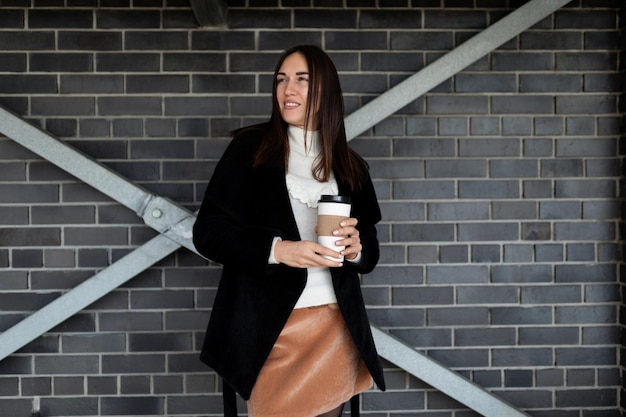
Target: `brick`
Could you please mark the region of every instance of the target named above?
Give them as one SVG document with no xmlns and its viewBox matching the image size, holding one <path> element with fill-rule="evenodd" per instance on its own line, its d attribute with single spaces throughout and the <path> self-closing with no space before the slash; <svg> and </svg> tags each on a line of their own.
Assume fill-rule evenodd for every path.
<svg viewBox="0 0 626 417">
<path fill-rule="evenodd" d="M 582 219 L 611 219 L 619 217 L 619 208 L 617 202 L 605 201 L 582 201 Z"/>
<path fill-rule="evenodd" d="M 233 29 L 259 28 L 268 29 L 286 29 L 291 28 L 291 12 L 287 10 L 274 11 L 246 9 L 247 10 L 230 9 L 228 13 L 228 28 Z"/>
<path fill-rule="evenodd" d="M 44 266 L 47 268 L 71 268 L 76 265 L 75 252 L 70 249 L 44 249 Z"/>
<path fill-rule="evenodd" d="M 574 74 L 522 74 L 520 77 L 520 92 L 526 93 L 541 92 L 583 92 L 583 82 L 582 75 Z"/>
<path fill-rule="evenodd" d="M 160 98 L 156 97 L 147 97 L 128 96 L 124 97 L 102 97 L 98 98 L 98 113 L 105 116 L 124 115 L 161 115 L 161 111 L 162 103 Z"/>
<path fill-rule="evenodd" d="M 0 272 L 0 289 L 5 290 L 26 290 L 28 287 L 28 279 L 26 271 L 18 271 L 4 270 Z M 2 259 L 0 265 L 4 267 L 9 267 L 8 259 Z M 3 254 L 1 257 L 4 258 Z"/>
<path fill-rule="evenodd" d="M 153 378 L 154 382 L 154 394 L 183 394 L 183 377 L 173 375 L 169 376 L 165 376 L 156 376 Z M 192 390 L 191 393 L 198 393 Z"/>
<path fill-rule="evenodd" d="M 129 335 L 128 343 L 130 352 L 139 352 L 162 351 L 170 352 L 181 351 L 187 351 L 192 350 L 192 335 L 189 333 L 156 333 L 154 334 L 146 333 L 134 335 Z"/>
<path fill-rule="evenodd" d="M 513 367 L 520 366 L 551 366 L 553 363 L 552 352 L 552 348 L 517 348 L 513 349 L 503 348 L 496 348 L 492 350 L 492 365 L 495 366 Z"/>
<path fill-rule="evenodd" d="M 536 219 L 538 216 L 536 203 L 527 201 L 493 201 L 491 204 L 491 216 L 495 219 L 499 220 L 514 219 Z"/>
<path fill-rule="evenodd" d="M 494 96 L 491 100 L 492 113 L 497 114 L 552 114 L 554 109 L 553 100 L 551 97 L 545 96 L 521 95 L 517 95 L 515 96 Z"/>
<path fill-rule="evenodd" d="M 554 69 L 554 58 L 552 53 L 548 52 L 542 53 L 544 52 L 512 51 L 496 51 L 491 54 L 492 65 L 492 69 L 496 71 L 503 71 L 507 70 L 520 71 L 546 71 Z"/>
<path fill-rule="evenodd" d="M 135 354 L 131 355 L 102 355 L 102 373 L 107 374 L 120 374 L 153 373 L 161 373 L 165 371 L 165 356 L 158 354 Z"/>
<path fill-rule="evenodd" d="M 481 220 L 489 219 L 489 205 L 486 203 L 471 203 L 467 202 L 445 203 L 438 203 L 435 202 L 427 204 L 428 220 L 435 221 L 446 221 Z"/>
<path fill-rule="evenodd" d="M 616 140 L 612 138 L 595 138 L 591 139 L 560 139 L 556 141 L 556 153 L 557 157 L 563 157 L 582 156 L 586 157 L 601 156 L 611 156 L 616 154 L 617 144 Z"/>
<path fill-rule="evenodd" d="M 19 250 L 21 249 L 14 249 L 12 252 L 12 266 L 15 268 L 41 268 L 43 265 L 43 253 L 41 250 L 31 249 Z"/>
<path fill-rule="evenodd" d="M 457 304 L 483 304 L 487 303 L 492 304 L 514 304 L 518 302 L 517 287 L 511 286 L 504 286 L 490 287 L 486 288 L 482 286 L 465 286 L 457 288 Z"/>
<path fill-rule="evenodd" d="M 429 356 L 449 367 L 467 368 L 468 367 L 485 367 L 489 362 L 489 353 L 487 349 L 471 349 L 455 349 L 451 350 L 445 349 L 433 349 L 429 350 Z"/>
<path fill-rule="evenodd" d="M 34 29 L 61 28 L 65 29 L 72 28 L 91 28 L 93 25 L 93 13 L 89 10 L 53 10 L 33 9 L 28 12 L 28 22 L 29 28 Z"/>
<path fill-rule="evenodd" d="M 406 181 L 401 181 L 396 183 L 393 190 L 394 193 L 393 198 L 398 199 L 413 199 L 417 198 L 426 199 L 442 199 L 453 198 L 455 194 L 455 186 L 453 181 L 441 180 L 415 181 L 411 179 Z"/>
<path fill-rule="evenodd" d="M 155 32 L 147 31 L 130 31 L 125 34 L 124 43 L 124 48 L 128 50 L 184 50 L 188 49 L 188 37 L 187 32 L 177 31 L 159 31 Z"/>
<path fill-rule="evenodd" d="M 454 227 L 450 224 L 409 224 L 403 225 L 399 224 L 397 225 L 392 225 L 394 241 L 400 242 L 421 241 L 454 241 Z"/>
<path fill-rule="evenodd" d="M 499 118 L 491 117 L 470 117 L 470 135 L 497 135 L 501 133 L 500 127 L 500 123 Z"/>
<path fill-rule="evenodd" d="M 113 313 L 99 313 L 99 322 L 101 331 L 113 331 L 117 332 L 134 331 L 148 331 L 163 330 L 161 313 L 156 312 L 152 313 L 146 312 L 133 312 L 119 313 L 115 312 Z"/>
<path fill-rule="evenodd" d="M 165 406 L 165 398 L 161 397 L 154 397 L 150 396 L 144 397 L 131 397 L 127 396 L 122 398 L 116 397 L 106 397 L 102 398 L 102 411 L 103 415 L 118 415 L 132 413 L 132 415 L 159 415 L 163 414 Z"/>
<path fill-rule="evenodd" d="M 533 375 L 532 371 L 528 370 L 506 370 L 504 375 L 506 387 L 533 387 Z"/>
<path fill-rule="evenodd" d="M 390 36 L 391 48 L 393 50 L 415 50 L 419 51 L 426 50 L 439 50 L 448 51 L 453 48 L 453 39 L 451 33 L 444 31 L 425 31 L 421 32 L 415 31 L 393 31 Z M 417 25 L 417 21 L 412 24 Z"/>
<path fill-rule="evenodd" d="M 387 78 L 381 75 L 365 74 L 352 74 L 340 76 L 342 89 L 344 93 L 359 93 L 363 94 L 370 93 L 382 93 L 388 88 L 387 83 Z"/>
<path fill-rule="evenodd" d="M 361 53 L 361 69 L 364 71 L 415 71 L 423 66 L 423 61 L 421 55 L 413 53 L 390 53 L 383 52 L 379 53 Z"/>
<path fill-rule="evenodd" d="M 9 51 L 19 51 L 48 50 L 54 49 L 55 43 L 55 33 L 52 31 L 3 31 L 0 32 L 0 50 Z"/>
<path fill-rule="evenodd" d="M 519 198 L 520 196 L 519 184 L 517 182 L 510 180 L 492 180 L 488 181 L 468 180 L 459 181 L 459 197 L 464 198 L 477 198 L 498 199 Z"/>
<path fill-rule="evenodd" d="M 575 96 L 565 95 L 556 97 L 556 110 L 557 114 L 598 114 L 611 113 L 615 106 L 614 98 L 612 98 L 602 95 L 593 95 L 589 94 L 582 96 Z"/>
<path fill-rule="evenodd" d="M 584 41 L 585 49 L 590 50 L 615 50 L 619 49 L 618 42 L 619 44 L 619 37 L 617 36 L 615 31 L 607 31 L 597 30 L 599 31 L 588 32 L 584 34 Z"/>
<path fill-rule="evenodd" d="M 212 50 L 216 51 L 233 50 L 254 50 L 255 46 L 255 33 L 251 31 L 241 32 L 229 30 L 230 31 L 195 31 L 191 32 L 191 50 Z"/>
<path fill-rule="evenodd" d="M 55 206 L 33 206 L 31 212 L 32 224 L 83 224 L 94 223 L 95 219 L 95 208 L 92 206 L 73 206 L 69 207 Z"/>
<path fill-rule="evenodd" d="M 49 377 L 34 377 L 32 378 L 22 378 L 20 386 L 22 393 L 26 396 L 49 396 L 52 394 L 52 390 L 51 383 L 52 379 Z M 0 409 L 4 410 L 1 405 L 0 404 Z"/>
<path fill-rule="evenodd" d="M 154 159 L 158 158 L 167 159 L 179 159 L 194 158 L 194 145 L 192 141 L 174 140 L 142 140 L 131 142 L 130 157 L 134 159 Z"/>
<path fill-rule="evenodd" d="M 415 160 L 410 160 L 370 160 L 369 163 L 371 173 L 379 178 L 416 178 L 423 177 L 423 169 L 422 164 Z"/>
<path fill-rule="evenodd" d="M 362 400 L 362 408 L 366 410 L 378 411 L 391 409 L 394 410 L 424 410 L 425 406 L 425 402 L 424 393 L 406 392 L 396 392 L 392 391 L 385 393 L 375 391 L 364 393 Z"/>
<path fill-rule="evenodd" d="M 195 75 L 192 79 L 192 89 L 194 93 L 254 93 L 256 88 L 256 83 L 255 76 L 251 75 L 227 75 L 215 74 L 213 75 Z"/>
<path fill-rule="evenodd" d="M 496 245 L 471 245 L 471 262 L 476 263 L 495 263 L 500 262 L 501 258 L 500 253 L 500 247 Z"/>
<path fill-rule="evenodd" d="M 483 156 L 487 157 L 492 156 L 498 156 L 502 157 L 509 156 L 520 156 L 521 150 L 521 145 L 519 139 L 486 139 L 474 138 L 472 139 L 463 139 L 459 140 L 459 155 L 465 157 L 472 157 Z"/>
<path fill-rule="evenodd" d="M 582 40 L 578 32 L 574 31 L 528 31 L 520 35 L 520 41 L 521 49 L 540 50 L 578 50 L 582 49 Z"/>
<path fill-rule="evenodd" d="M 488 113 L 488 98 L 481 96 L 473 96 L 458 95 L 454 96 L 427 96 L 426 100 L 428 108 L 428 114 L 484 114 Z M 495 96 L 492 100 L 497 100 Z M 499 107 L 493 107 L 497 109 Z"/>
<path fill-rule="evenodd" d="M 122 33 L 118 32 L 92 31 L 58 31 L 58 46 L 59 50 L 78 50 L 91 51 L 95 50 L 100 51 L 116 51 L 122 49 Z M 67 27 L 62 25 L 61 28 L 66 29 Z"/>
<path fill-rule="evenodd" d="M 156 72 L 160 71 L 161 61 L 160 55 L 156 53 L 138 53 L 130 52 L 118 53 L 96 53 L 96 71 L 101 72 Z"/>
<path fill-rule="evenodd" d="M 0 72 L 26 72 L 27 66 L 27 54 L 21 53 L 0 53 Z"/>
<path fill-rule="evenodd" d="M 29 65 L 31 71 L 42 72 L 91 72 L 94 66 L 92 54 L 74 53 L 59 54 L 41 53 L 30 54 Z"/>
<path fill-rule="evenodd" d="M 357 29 L 357 12 L 353 10 L 336 10 L 318 9 L 300 10 L 296 9 L 294 12 L 294 17 L 293 19 L 295 28 L 328 28 Z"/>
<path fill-rule="evenodd" d="M 148 376 L 121 376 L 121 392 L 126 395 L 141 394 L 150 394 L 151 378 Z"/>
<path fill-rule="evenodd" d="M 0 14 L 0 27 L 5 28 L 20 29 L 24 29 L 25 17 L 25 11 L 21 10 L 8 10 L 4 9 Z"/>
<path fill-rule="evenodd" d="M 97 373 L 99 369 L 99 361 L 97 356 L 91 355 L 56 355 L 54 356 L 36 356 L 34 359 L 35 369 L 38 373 L 47 374 L 71 374 L 80 375 Z"/>
<path fill-rule="evenodd" d="M 593 135 L 595 131 L 596 121 L 594 117 L 566 117 L 566 132 L 571 135 Z"/>
<path fill-rule="evenodd" d="M 98 9 L 95 11 L 96 21 L 96 27 L 99 29 L 158 29 L 160 28 L 160 16 L 159 11 L 137 10 L 114 10 Z"/>
<path fill-rule="evenodd" d="M 562 29 L 580 28 L 607 29 L 615 29 L 615 21 L 614 16 L 610 11 L 601 9 L 590 11 L 584 11 L 562 9 L 555 13 L 555 28 Z"/>
<path fill-rule="evenodd" d="M 223 53 L 192 53 L 170 52 L 163 53 L 163 69 L 166 71 L 189 72 L 224 72 L 226 69 L 226 61 L 227 55 Z"/>
<path fill-rule="evenodd" d="M 487 346 L 510 345 L 514 345 L 516 341 L 515 329 L 509 328 L 494 328 L 490 329 L 474 328 L 464 328 L 462 329 L 455 329 L 454 334 L 455 346 L 463 347 L 464 346 L 470 347 L 475 346 Z"/>
<path fill-rule="evenodd" d="M 345 32 L 339 32 L 330 30 L 325 32 L 324 37 L 324 43 L 327 50 L 358 50 L 362 49 L 369 50 L 385 50 L 387 47 L 388 38 L 386 33 L 373 31 Z"/>
<path fill-rule="evenodd" d="M 487 14 L 480 11 L 471 11 L 467 10 L 461 11 L 452 11 L 448 10 L 442 11 L 435 10 L 431 11 L 427 9 L 424 13 L 424 28 L 432 28 L 436 29 L 440 28 L 451 29 L 484 29 L 487 25 Z"/>
<path fill-rule="evenodd" d="M 168 93 L 184 93 L 189 92 L 189 78 L 185 75 L 144 75 L 138 76 L 128 75 L 126 78 L 126 92 L 132 94 Z"/>
<path fill-rule="evenodd" d="M 456 145 L 454 139 L 447 139 L 443 138 L 434 140 L 435 139 L 410 139 L 402 138 L 402 139 L 393 139 L 393 152 L 395 157 L 412 157 L 416 158 L 419 157 L 423 158 L 430 157 L 454 157 Z"/>
<path fill-rule="evenodd" d="M 553 135 L 561 135 L 564 131 L 564 122 L 563 118 L 559 117 L 534 117 L 534 126 L 535 134 L 540 136 Z"/>
<path fill-rule="evenodd" d="M 580 243 L 578 244 L 568 244 L 566 252 L 566 260 L 570 262 L 576 262 L 595 261 L 595 246 L 591 244 L 586 244 Z"/>
<path fill-rule="evenodd" d="M 359 28 L 364 29 L 382 28 L 387 29 L 400 29 L 404 28 L 409 29 L 421 29 L 422 13 L 420 10 L 409 11 L 405 10 L 366 10 L 361 11 L 359 18 Z"/>
<path fill-rule="evenodd" d="M 572 265 L 557 265 L 555 271 L 555 282 L 613 282 L 616 278 L 616 272 L 614 266 L 609 264 L 598 264 L 583 267 Z"/>
<path fill-rule="evenodd" d="M 177 97 L 165 97 L 164 101 L 165 115 L 172 116 L 186 116 L 188 117 L 194 115 L 202 116 L 217 115 L 223 115 L 226 108 L 228 108 L 228 102 L 226 98 L 218 97 L 214 98 L 210 97 L 206 98 L 189 97 L 191 98 Z"/>
<path fill-rule="evenodd" d="M 482 177 L 486 176 L 486 163 L 484 160 L 476 159 L 449 159 L 443 160 L 426 160 L 426 178 L 453 178 L 458 177 L 462 178 L 477 177 Z"/>
<path fill-rule="evenodd" d="M 82 395 L 84 394 L 84 388 L 83 390 L 84 381 L 82 377 L 54 377 L 53 381 L 54 391 L 55 395 L 59 396 Z"/>
<path fill-rule="evenodd" d="M 503 261 L 507 263 L 514 263 L 533 262 L 533 245 L 508 244 L 504 246 L 504 254 Z"/>
<path fill-rule="evenodd" d="M 476 283 L 484 283 L 488 282 L 488 269 L 481 265 L 464 266 L 444 265 L 436 265 L 427 267 L 427 283 L 435 285 L 443 284 Z"/>
<path fill-rule="evenodd" d="M 556 244 L 545 244 L 541 245 L 536 245 L 535 254 L 535 258 L 537 262 L 561 262 L 565 259 L 564 252 L 564 245 Z"/>
<path fill-rule="evenodd" d="M 39 93 L 57 93 L 58 91 L 56 76 L 50 75 L 9 75 L 3 74 L 0 80 L 0 93 L 18 94 Z"/>
<path fill-rule="evenodd" d="M 470 74 L 460 73 L 455 76 L 455 90 L 458 92 L 517 92 L 517 81 L 515 75 L 503 74 Z"/>
<path fill-rule="evenodd" d="M 0 398 L 0 410 L 1 410 L 8 415 L 16 415 L 14 416 L 23 415 L 30 415 L 32 408 L 32 401 L 29 399 L 18 399 L 14 398 L 6 399 Z"/>
<path fill-rule="evenodd" d="M 0 247 L 33 246 L 57 246 L 61 244 L 60 229 L 58 228 L 44 228 L 29 227 L 25 228 L 8 228 L 0 229 Z"/>
<path fill-rule="evenodd" d="M 423 326 L 425 323 L 425 313 L 423 309 L 419 308 L 392 308 L 390 309 L 372 309 L 368 311 L 368 315 L 373 322 L 380 326 L 387 327 L 408 327 Z"/>
<path fill-rule="evenodd" d="M 167 408 L 169 413 L 180 414 L 194 414 L 198 413 L 201 414 L 205 413 L 218 414 L 222 412 L 222 402 L 221 395 L 208 395 L 203 395 L 167 396 Z"/>
<path fill-rule="evenodd" d="M 364 285 L 412 285 L 423 284 L 423 267 L 419 266 L 405 266 L 391 267 L 379 266 L 369 274 L 363 276 Z"/>
<path fill-rule="evenodd" d="M 521 288 L 521 302 L 524 304 L 550 304 L 573 303 L 581 303 L 581 288 L 577 285 L 561 285 L 557 286 L 532 286 Z"/>
<path fill-rule="evenodd" d="M 613 223 L 608 223 L 600 222 L 596 223 L 584 222 L 573 223 L 569 222 L 564 222 L 555 224 L 555 237 L 560 240 L 612 240 L 615 236 L 615 228 Z"/>
<path fill-rule="evenodd" d="M 438 130 L 440 136 L 462 136 L 467 135 L 468 131 L 468 123 L 467 118 L 463 117 L 443 117 L 438 120 Z"/>
<path fill-rule="evenodd" d="M 453 287 L 405 287 L 397 290 L 392 288 L 392 302 L 394 306 L 403 305 L 427 305 L 452 304 L 454 300 Z"/>
<path fill-rule="evenodd" d="M 321 46 L 322 33 L 314 31 L 299 31 L 277 32 L 264 31 L 259 33 L 259 49 L 264 50 L 285 50 L 294 45 L 314 45 Z"/>
<path fill-rule="evenodd" d="M 391 303 L 391 296 L 387 288 L 363 288 L 362 292 L 364 300 L 366 306 L 389 306 Z"/>
<path fill-rule="evenodd" d="M 468 247 L 460 245 L 456 245 L 452 246 L 447 246 L 441 247 L 440 252 L 440 263 L 466 263 L 468 260 Z"/>
</svg>

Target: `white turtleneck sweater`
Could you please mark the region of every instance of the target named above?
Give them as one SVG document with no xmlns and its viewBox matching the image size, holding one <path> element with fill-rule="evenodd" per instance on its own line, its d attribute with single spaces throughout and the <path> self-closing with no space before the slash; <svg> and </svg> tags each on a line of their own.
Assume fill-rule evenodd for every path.
<svg viewBox="0 0 626 417">
<path fill-rule="evenodd" d="M 317 222 L 317 208 L 319 199 L 322 194 L 330 194 L 335 195 L 339 192 L 336 181 L 332 173 L 328 182 L 321 183 L 314 179 L 312 172 L 312 168 L 321 149 L 318 132 L 307 131 L 305 136 L 305 130 L 289 125 L 288 133 L 290 150 L 288 162 L 288 170 L 286 174 L 286 182 L 295 219 L 302 240 L 317 241 L 315 230 Z M 306 286 L 295 307 L 300 308 L 329 304 L 337 302 L 329 269 L 325 267 L 306 268 L 308 273 Z M 276 263 L 272 249 L 270 262 Z"/>
</svg>

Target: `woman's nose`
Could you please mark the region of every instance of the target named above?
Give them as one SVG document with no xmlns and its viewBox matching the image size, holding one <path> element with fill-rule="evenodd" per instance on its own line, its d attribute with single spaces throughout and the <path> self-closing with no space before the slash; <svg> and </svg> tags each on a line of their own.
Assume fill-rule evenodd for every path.
<svg viewBox="0 0 626 417">
<path fill-rule="evenodd" d="M 293 81 L 288 81 L 286 86 L 285 89 L 285 94 L 288 95 L 292 95 L 296 93 L 296 89 Z"/>
</svg>

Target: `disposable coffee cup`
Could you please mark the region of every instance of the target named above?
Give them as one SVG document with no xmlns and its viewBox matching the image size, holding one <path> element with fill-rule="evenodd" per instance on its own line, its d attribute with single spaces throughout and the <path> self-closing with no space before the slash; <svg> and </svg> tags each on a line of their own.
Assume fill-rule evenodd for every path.
<svg viewBox="0 0 626 417">
<path fill-rule="evenodd" d="M 336 241 L 344 239 L 344 236 L 333 236 L 332 231 L 340 227 L 340 222 L 350 217 L 351 205 L 351 201 L 349 196 L 330 195 L 321 195 L 318 206 L 318 219 L 317 223 L 318 243 L 337 252 L 341 251 L 346 247 L 334 245 Z M 329 259 L 338 262 L 343 262 L 344 257 L 338 253 L 337 257 L 333 257 L 325 256 Z"/>
</svg>

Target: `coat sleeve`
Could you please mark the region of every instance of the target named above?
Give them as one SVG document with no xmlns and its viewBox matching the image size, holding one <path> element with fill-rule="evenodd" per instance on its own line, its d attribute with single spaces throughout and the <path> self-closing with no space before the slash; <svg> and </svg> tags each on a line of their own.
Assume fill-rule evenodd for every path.
<svg viewBox="0 0 626 417">
<path fill-rule="evenodd" d="M 371 179 L 369 175 L 362 189 L 352 194 L 353 205 L 352 208 L 352 216 L 358 219 L 357 228 L 359 231 L 362 248 L 362 256 L 360 261 L 357 263 L 344 262 L 345 267 L 353 270 L 358 273 L 365 274 L 371 272 L 375 267 L 378 262 L 380 253 L 376 225 L 381 219 L 381 214 L 374 188 Z"/>
<path fill-rule="evenodd" d="M 193 229 L 193 242 L 199 253 L 211 260 L 226 265 L 235 265 L 254 274 L 269 274 L 277 267 L 268 263 L 272 242 L 275 236 L 279 236 L 279 231 L 269 228 L 247 224 L 245 211 L 250 209 L 249 193 L 250 179 L 253 174 L 252 163 L 257 143 L 252 137 L 235 137 L 229 145 L 217 165 L 208 186 Z"/>
</svg>

